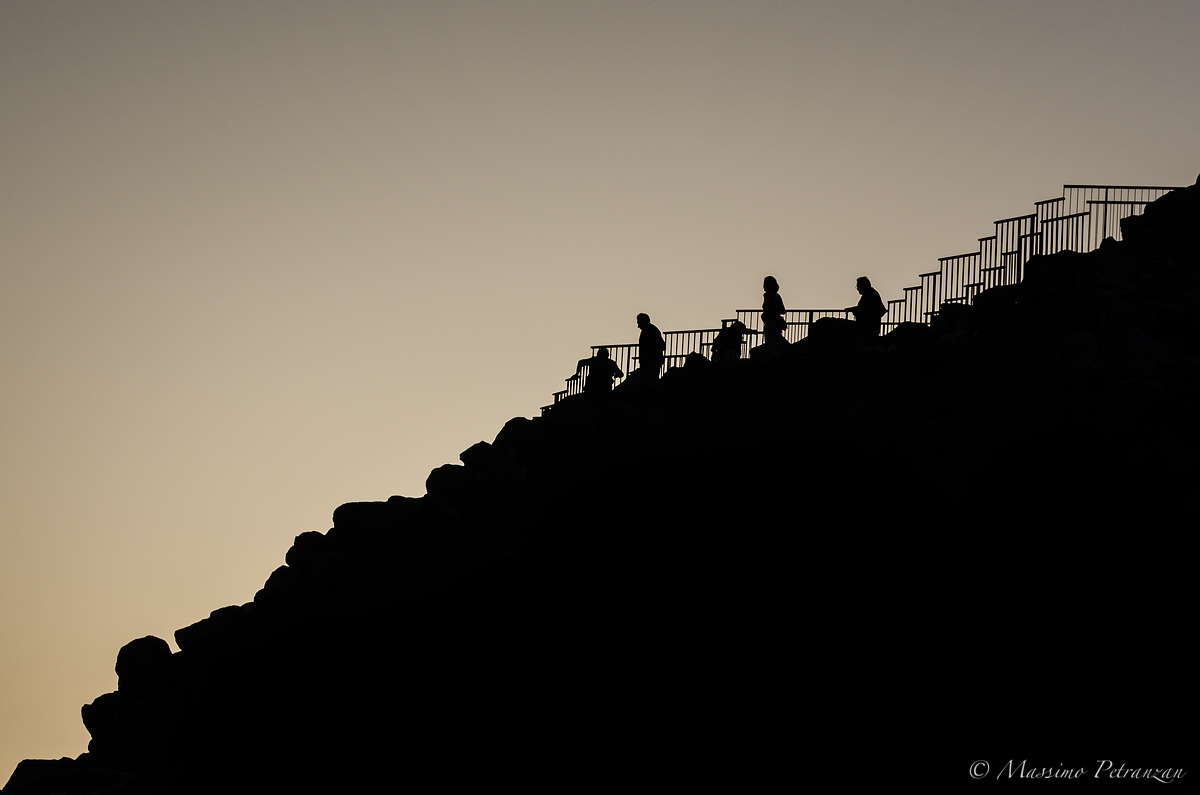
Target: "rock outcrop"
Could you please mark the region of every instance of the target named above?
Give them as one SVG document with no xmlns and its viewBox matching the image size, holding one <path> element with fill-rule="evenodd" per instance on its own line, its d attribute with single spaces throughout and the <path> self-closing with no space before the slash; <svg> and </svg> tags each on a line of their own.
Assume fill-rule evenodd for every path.
<svg viewBox="0 0 1200 795">
<path fill-rule="evenodd" d="M 1076 749 L 1113 754 L 1182 741 L 1172 729 L 1192 660 L 1187 572 L 1200 372 L 1200 186 L 1170 193 L 1122 224 L 1123 242 L 1031 260 L 1023 284 L 986 291 L 971 305 L 946 305 L 931 326 L 905 326 L 865 348 L 833 322 L 780 357 L 716 364 L 696 356 L 655 384 L 623 383 L 608 400 L 569 398 L 542 418 L 517 418 L 428 477 L 426 496 L 339 506 L 328 532 L 303 532 L 254 598 L 175 632 L 176 654 L 159 638 L 135 639 L 117 655 L 118 689 L 82 707 L 92 745 L 76 760 L 24 761 L 3 792 L 355 791 L 374 786 L 450 789 L 483 781 L 568 791 L 603 782 L 672 787 L 736 781 L 737 792 L 834 776 L 844 762 L 868 776 L 882 754 L 920 747 L 928 760 L 965 753 L 962 769 L 926 771 L 957 779 L 975 757 L 1062 752 L 1044 764 L 1067 764 Z"/>
</svg>

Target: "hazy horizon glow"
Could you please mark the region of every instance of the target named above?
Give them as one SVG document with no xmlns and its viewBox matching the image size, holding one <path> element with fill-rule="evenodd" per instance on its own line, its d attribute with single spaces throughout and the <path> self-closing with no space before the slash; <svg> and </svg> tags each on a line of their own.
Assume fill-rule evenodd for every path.
<svg viewBox="0 0 1200 795">
<path fill-rule="evenodd" d="M 1199 171 L 1196 45 L 1200 8 L 1194 1 L 1015 3 L 610 2 L 111 3 L 0 4 L 0 303 L 0 391 L 0 781 L 25 757 L 76 756 L 87 748 L 78 708 L 117 685 L 112 665 L 120 645 L 149 633 L 165 638 L 214 609 L 251 600 L 299 532 L 327 529 L 339 503 L 423 494 L 426 475 L 515 416 L 534 416 L 592 345 L 636 341 L 635 314 L 647 311 L 662 330 L 713 327 L 736 310 L 760 305 L 762 276 L 776 275 L 787 307 L 841 307 L 856 301 L 854 278 L 865 273 L 888 300 L 946 256 L 971 250 L 996 219 L 1026 212 L 1070 183 L 1190 185 Z"/>
</svg>

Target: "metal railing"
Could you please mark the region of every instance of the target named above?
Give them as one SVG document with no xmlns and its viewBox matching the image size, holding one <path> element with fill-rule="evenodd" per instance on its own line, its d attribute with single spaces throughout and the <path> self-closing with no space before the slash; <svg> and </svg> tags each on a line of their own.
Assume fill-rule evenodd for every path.
<svg viewBox="0 0 1200 795">
<path fill-rule="evenodd" d="M 811 325 L 822 317 L 834 317 L 845 318 L 850 316 L 845 310 L 825 309 L 800 309 L 798 310 L 786 310 L 784 317 L 787 324 L 784 333 L 784 339 L 792 344 L 807 337 Z M 735 311 L 735 318 L 721 321 L 724 326 L 736 320 L 742 322 L 749 330 L 756 333 L 743 341 L 743 358 L 748 354 L 748 350 L 753 344 L 754 335 L 762 333 L 761 320 L 761 309 L 740 309 Z"/>
<path fill-rule="evenodd" d="M 699 330 L 671 331 L 662 332 L 665 345 L 664 362 L 659 371 L 660 376 L 673 366 L 681 366 L 686 359 L 687 355 L 694 352 L 710 357 L 712 341 L 721 329 L 701 329 Z M 631 373 L 639 368 L 639 343 L 630 344 L 600 345 L 591 346 L 591 357 L 596 356 L 600 348 L 607 348 L 610 359 L 614 361 L 623 374 L 620 378 L 614 379 L 614 387 L 629 377 Z M 567 388 L 553 394 L 555 403 L 569 396 L 582 393 L 586 381 L 589 368 L 585 365 L 581 370 L 578 378 L 572 376 L 566 380 Z"/>
<path fill-rule="evenodd" d="M 938 270 L 917 275 L 921 283 L 904 289 L 904 297 L 887 301 L 887 312 L 881 323 L 881 333 L 885 334 L 904 322 L 929 323 L 945 303 L 971 303 L 978 293 L 994 287 L 1019 283 L 1024 277 L 1025 266 L 1033 256 L 1069 251 L 1085 252 L 1095 249 L 1107 238 L 1121 239 L 1120 220 L 1143 212 L 1149 203 L 1178 188 L 1165 186 L 1130 186 L 1065 184 L 1062 197 L 1035 202 L 1035 212 L 994 221 L 994 234 L 978 239 L 978 251 L 938 258 Z M 711 356 L 711 345 L 719 329 L 662 332 L 667 347 L 663 370 L 682 364 L 689 352 Z M 841 309 L 803 309 L 786 311 L 785 340 L 793 343 L 806 338 L 813 323 L 824 317 L 849 318 L 851 313 Z M 606 347 L 626 378 L 637 366 L 637 344 L 591 346 L 593 357 L 600 347 Z M 736 318 L 752 332 L 761 332 L 761 309 L 736 309 Z M 555 404 L 565 397 L 580 393 L 586 380 L 586 366 L 579 378 L 568 379 L 566 389 L 554 393 Z M 745 358 L 754 344 L 755 333 L 743 340 L 741 355 Z M 734 321 L 722 319 L 722 328 Z"/>
<path fill-rule="evenodd" d="M 994 234 L 979 239 L 977 251 L 940 258 L 938 270 L 919 274 L 920 284 L 904 288 L 904 298 L 890 301 L 883 325 L 885 331 L 903 322 L 929 322 L 944 303 L 970 303 L 979 292 L 993 287 L 1019 283 L 1024 277 L 1025 266 L 1033 256 L 1051 254 L 1067 250 L 1084 252 L 1096 249 L 1105 238 L 1121 239 L 1120 219 L 1143 212 L 1147 204 L 1177 188 L 1160 186 L 1064 185 L 1062 197 L 1036 202 L 1034 213 L 994 221 Z"/>
</svg>

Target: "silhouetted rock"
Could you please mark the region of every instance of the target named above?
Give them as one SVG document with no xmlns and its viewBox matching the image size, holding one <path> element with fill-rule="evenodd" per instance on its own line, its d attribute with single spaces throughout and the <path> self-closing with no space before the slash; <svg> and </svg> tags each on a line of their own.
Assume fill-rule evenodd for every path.
<svg viewBox="0 0 1200 795">
<path fill-rule="evenodd" d="M 880 341 L 883 345 L 915 345 L 934 341 L 934 334 L 929 325 L 905 321 L 898 324 L 896 328 L 884 336 Z"/>
<path fill-rule="evenodd" d="M 89 704 L 84 705 L 81 709 L 82 721 L 92 737 L 91 745 L 93 751 L 119 736 L 120 697 L 119 693 L 114 692 L 101 695 Z"/>
<path fill-rule="evenodd" d="M 830 317 L 823 317 L 815 321 L 812 325 L 809 333 L 806 353 L 825 353 L 845 350 L 856 345 L 859 341 L 859 329 L 855 321 L 847 319 Z"/>
<path fill-rule="evenodd" d="M 165 668 L 170 662 L 172 653 L 167 642 L 154 636 L 147 636 L 130 642 L 121 648 L 118 654 L 115 669 L 118 676 L 118 689 L 124 692 L 135 693 L 156 687 L 160 684 Z"/>
<path fill-rule="evenodd" d="M 468 473 L 463 465 L 445 464 L 431 472 L 426 481 L 427 494 L 439 496 L 452 496 L 462 491 L 468 484 Z"/>
<path fill-rule="evenodd" d="M 103 768 L 86 766 L 66 757 L 55 760 L 25 760 L 19 763 L 3 790 L 6 795 L 35 795 L 48 792 L 69 793 L 131 792 L 135 790 L 121 786 L 131 779 L 129 775 Z"/>
<path fill-rule="evenodd" d="M 984 291 L 972 305 L 945 304 L 929 327 L 909 323 L 862 345 L 851 321 L 819 320 L 808 340 L 717 365 L 691 357 L 653 384 L 622 383 L 606 401 L 564 401 L 538 419 L 517 418 L 430 475 L 425 496 L 341 505 L 328 532 L 302 532 L 250 605 L 226 607 L 177 632 L 178 653 L 153 636 L 131 642 L 118 655 L 119 689 L 82 708 L 93 743 L 79 760 L 22 762 L 4 792 L 174 792 L 481 788 L 508 784 L 561 791 L 620 781 L 757 792 L 780 783 L 845 786 L 845 770 L 868 776 L 881 748 L 956 757 L 955 781 L 974 759 L 1046 756 L 1057 764 L 1153 750 L 1144 763 L 1178 764 L 1173 725 L 1190 671 L 1190 516 L 1200 388 L 1200 212 L 1194 187 L 1168 194 L 1123 227 L 1128 240 L 1088 253 L 1033 258 L 1021 285 Z M 894 786 L 894 765 L 877 771 Z"/>
<path fill-rule="evenodd" d="M 295 537 L 293 545 L 286 554 L 285 561 L 289 567 L 294 568 L 308 561 L 318 558 L 324 554 L 329 548 L 327 536 L 319 531 L 308 531 Z"/>
<path fill-rule="evenodd" d="M 227 641 L 237 635 L 245 626 L 247 622 L 246 609 L 238 606 L 229 606 L 212 611 L 209 617 L 187 627 L 175 631 L 174 637 L 181 651 L 200 648 Z M 292 548 L 288 553 L 288 557 L 295 560 Z"/>
<path fill-rule="evenodd" d="M 472 446 L 460 454 L 460 459 L 467 468 L 478 469 L 487 468 L 495 464 L 495 456 L 489 443 L 482 441 Z"/>
</svg>

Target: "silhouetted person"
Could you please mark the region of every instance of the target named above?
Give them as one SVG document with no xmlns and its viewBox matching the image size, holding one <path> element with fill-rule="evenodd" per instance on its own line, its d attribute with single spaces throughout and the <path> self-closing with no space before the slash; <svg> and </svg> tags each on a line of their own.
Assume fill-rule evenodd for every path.
<svg viewBox="0 0 1200 795">
<path fill-rule="evenodd" d="M 785 314 L 786 310 L 779 292 L 779 286 L 774 276 L 766 276 L 763 283 L 764 297 L 762 308 L 762 319 L 764 339 L 764 343 L 770 345 L 781 345 L 785 343 L 784 334 L 786 327 Z"/>
<path fill-rule="evenodd" d="M 887 309 L 878 292 L 872 287 L 868 278 L 864 276 L 857 279 L 856 288 L 861 297 L 857 305 L 853 307 L 847 307 L 845 311 L 853 313 L 860 330 L 859 334 L 867 340 L 878 338 L 880 331 L 882 317 L 887 314 Z"/>
<path fill-rule="evenodd" d="M 712 344 L 712 361 L 716 362 L 733 361 L 739 360 L 744 336 L 760 333 L 749 329 L 739 320 L 734 320 L 731 324 L 722 328 L 715 337 Z"/>
<path fill-rule="evenodd" d="M 647 313 L 639 313 L 636 318 L 637 325 L 641 331 L 639 339 L 639 372 L 642 378 L 653 380 L 657 379 L 663 365 L 665 354 L 665 342 L 659 329 L 651 323 Z"/>
<path fill-rule="evenodd" d="M 609 353 L 607 347 L 600 347 L 595 356 L 585 359 L 579 360 L 575 374 L 567 380 L 577 380 L 584 367 L 588 367 L 588 373 L 583 390 L 586 394 L 598 396 L 610 393 L 613 387 L 613 382 L 615 378 L 623 377 L 623 373 L 615 363 L 609 357 Z"/>
</svg>

